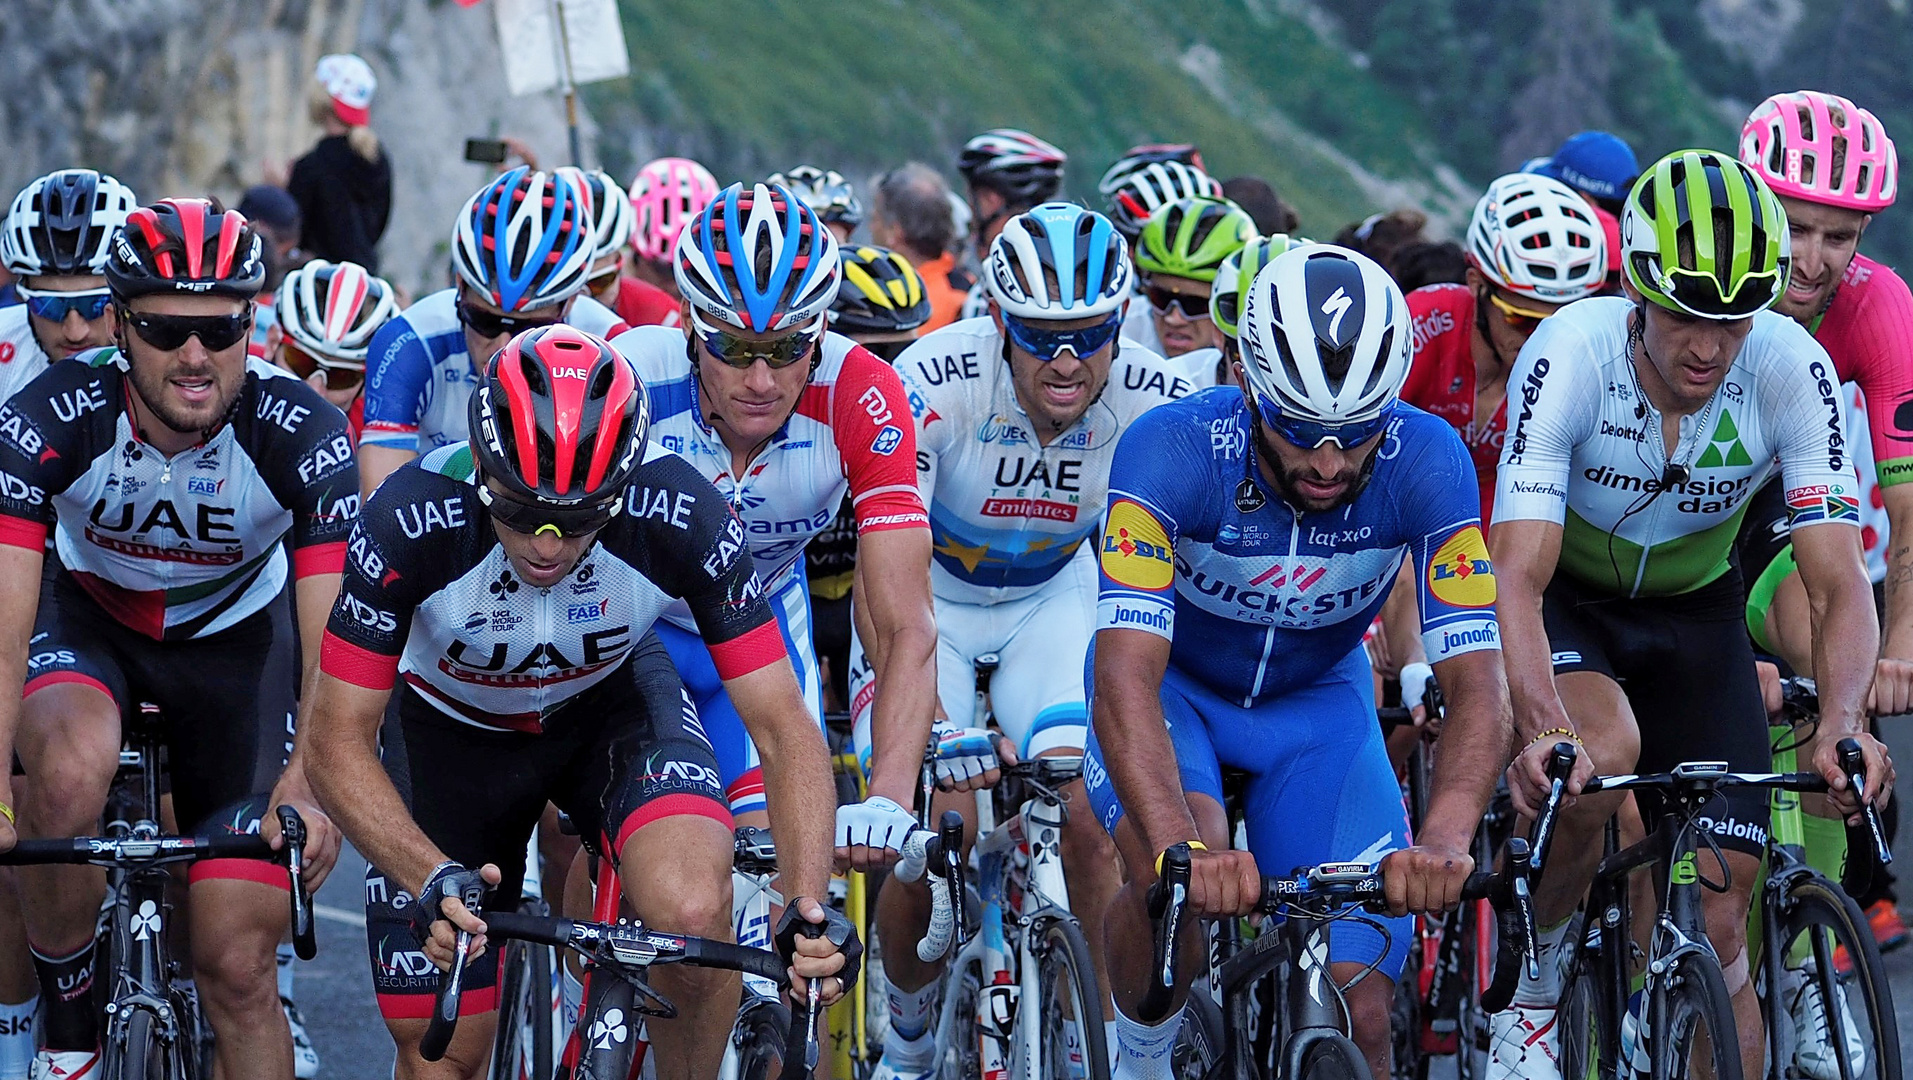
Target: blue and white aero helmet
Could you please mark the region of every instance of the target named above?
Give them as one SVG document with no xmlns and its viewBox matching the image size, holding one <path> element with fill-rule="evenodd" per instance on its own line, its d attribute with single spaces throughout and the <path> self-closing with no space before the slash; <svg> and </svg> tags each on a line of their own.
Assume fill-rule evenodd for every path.
<svg viewBox="0 0 1913 1080">
<path fill-rule="evenodd" d="M 1003 312 L 1024 319 L 1061 321 L 1104 315 L 1120 309 L 1130 296 L 1134 274 L 1127 242 L 1104 215 L 1073 204 L 1051 201 L 1009 219 L 991 246 L 982 274 L 985 289 Z"/>
<path fill-rule="evenodd" d="M 459 277 L 506 313 L 531 310 L 563 303 L 583 289 L 596 250 L 587 200 L 563 177 L 521 166 L 498 176 L 469 199 L 458 215 L 453 240 L 453 263 Z"/>
<path fill-rule="evenodd" d="M 1280 408 L 1285 415 L 1333 426 L 1375 419 L 1397 399 L 1409 369 L 1413 322 L 1401 289 L 1380 265 L 1360 253 L 1334 245 L 1314 244 L 1293 248 L 1270 261 L 1256 275 L 1243 298 L 1239 338 L 1247 380 L 1255 394 Z"/>
<path fill-rule="evenodd" d="M 836 240 L 815 210 L 781 184 L 732 184 L 708 204 L 678 235 L 673 262 L 678 288 L 697 314 L 749 332 L 767 333 L 804 328 L 823 318 L 836 296 L 843 278 Z"/>
</svg>

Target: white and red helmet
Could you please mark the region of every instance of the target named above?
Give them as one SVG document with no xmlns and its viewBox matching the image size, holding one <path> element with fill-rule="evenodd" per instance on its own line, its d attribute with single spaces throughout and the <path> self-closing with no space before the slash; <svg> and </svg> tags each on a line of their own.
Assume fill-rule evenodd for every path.
<svg viewBox="0 0 1913 1080">
<path fill-rule="evenodd" d="M 1810 202 L 1873 213 L 1891 206 L 1897 195 L 1897 161 L 1894 146 L 1877 117 L 1845 98 L 1818 91 L 1805 90 L 1774 95 L 1755 107 L 1742 128 L 1739 155 L 1741 162 L 1759 173 L 1776 194 Z"/>
<path fill-rule="evenodd" d="M 372 336 L 398 311 L 393 286 L 356 263 L 315 260 L 289 272 L 275 292 L 276 321 L 286 338 L 323 365 L 363 369 Z"/>
<path fill-rule="evenodd" d="M 671 260 L 675 243 L 685 224 L 697 216 L 718 194 L 719 187 L 712 173 L 701 164 L 686 158 L 669 157 L 652 160 L 639 170 L 630 187 L 630 203 L 635 216 L 630 244 L 639 257 L 656 262 Z"/>
</svg>

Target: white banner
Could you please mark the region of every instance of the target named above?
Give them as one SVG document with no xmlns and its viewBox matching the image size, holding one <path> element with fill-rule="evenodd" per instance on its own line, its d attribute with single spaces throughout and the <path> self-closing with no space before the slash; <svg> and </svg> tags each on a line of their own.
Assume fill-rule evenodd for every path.
<svg viewBox="0 0 1913 1080">
<path fill-rule="evenodd" d="M 629 71 L 629 62 L 616 0 L 497 0 L 495 8 L 508 92 L 515 97 L 561 88 L 565 55 L 559 41 L 556 21 L 561 7 L 574 85 L 624 77 Z"/>
</svg>

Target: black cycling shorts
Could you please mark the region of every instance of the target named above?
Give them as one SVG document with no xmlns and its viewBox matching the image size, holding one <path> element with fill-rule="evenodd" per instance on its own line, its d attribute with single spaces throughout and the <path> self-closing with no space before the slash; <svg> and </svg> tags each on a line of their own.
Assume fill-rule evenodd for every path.
<svg viewBox="0 0 1913 1080">
<path fill-rule="evenodd" d="M 643 638 L 619 670 L 549 714 L 540 733 L 485 729 L 447 715 L 403 684 L 394 695 L 381 734 L 384 766 L 418 826 L 447 857 L 473 869 L 491 862 L 503 873 L 495 901 L 514 908 L 522 887 L 527 843 L 548 801 L 558 804 L 599 851 L 615 859 L 629 837 L 643 825 L 675 814 L 703 815 L 733 827 L 715 756 L 669 656 L 653 630 Z M 366 880 L 367 937 L 380 1012 L 389 1019 L 428 1017 L 439 981 L 411 928 L 411 895 L 391 888 L 382 872 L 368 866 Z M 490 949 L 466 969 L 462 1012 L 475 1015 L 495 1008 L 496 949 Z"/>
<path fill-rule="evenodd" d="M 114 701 L 124 724 L 133 721 L 142 703 L 154 703 L 162 711 L 167 768 L 176 816 L 184 834 L 254 833 L 292 748 L 300 659 L 286 593 L 230 628 L 198 638 L 160 641 L 125 626 L 94 601 L 64 569 L 43 580 L 23 697 L 58 684 L 76 683 L 96 688 Z M 256 860 L 225 859 L 194 862 L 189 879 L 236 878 L 289 888 L 283 869 Z"/>
<path fill-rule="evenodd" d="M 1744 622 L 1744 590 L 1738 575 L 1731 570 L 1720 579 L 1688 593 L 1664 597 L 1624 598 L 1594 590 L 1558 572 L 1544 594 L 1543 612 L 1556 674 L 1593 670 L 1616 680 L 1634 712 L 1642 744 L 1636 772 L 1659 772 L 1686 761 L 1725 760 L 1733 771 L 1764 772 L 1772 769 L 1767 719 Z M 1738 789 L 1717 796 L 1700 820 L 1722 846 L 1758 856 L 1764 852 L 1769 821 L 1768 800 L 1764 790 Z M 1662 808 L 1658 793 L 1637 792 L 1643 816 L 1651 822 Z"/>
</svg>

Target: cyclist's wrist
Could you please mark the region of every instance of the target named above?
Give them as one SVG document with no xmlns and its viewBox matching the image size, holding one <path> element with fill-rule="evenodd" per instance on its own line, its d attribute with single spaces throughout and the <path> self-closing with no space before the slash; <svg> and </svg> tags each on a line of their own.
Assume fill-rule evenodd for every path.
<svg viewBox="0 0 1913 1080">
<path fill-rule="evenodd" d="M 1578 733 L 1571 725 L 1561 724 L 1536 732 L 1525 741 L 1524 750 L 1537 744 L 1550 740 L 1560 741 L 1564 740 L 1584 749 L 1585 745 Z"/>
<path fill-rule="evenodd" d="M 1189 839 L 1176 842 L 1166 846 L 1158 853 L 1154 865 L 1156 876 L 1161 877 L 1163 864 L 1167 854 L 1170 849 L 1179 845 L 1187 845 L 1191 852 L 1201 851 L 1205 852 L 1209 849 L 1198 839 Z"/>
</svg>

